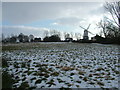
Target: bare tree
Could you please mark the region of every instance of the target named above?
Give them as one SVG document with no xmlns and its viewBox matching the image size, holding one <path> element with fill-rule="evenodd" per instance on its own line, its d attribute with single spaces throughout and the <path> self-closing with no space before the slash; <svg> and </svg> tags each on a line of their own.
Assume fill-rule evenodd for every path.
<svg viewBox="0 0 120 90">
<path fill-rule="evenodd" d="M 49 32 L 48 31 L 44 31 L 44 34 L 46 38 L 49 34 Z"/>
<path fill-rule="evenodd" d="M 73 32 L 70 32 L 70 37 L 73 38 Z"/>
<path fill-rule="evenodd" d="M 120 29 L 120 1 L 115 1 L 117 2 L 106 2 L 105 8 L 109 13 L 110 11 L 110 14 L 112 15 L 112 19 L 113 18 L 115 23 L 119 26 L 119 31 Z M 116 18 L 117 18 L 117 19 L 116 20 Z"/>
<path fill-rule="evenodd" d="M 97 26 L 103 30 L 101 31 L 105 37 L 106 38 L 107 38 L 107 34 L 108 30 L 106 29 L 107 25 L 107 24 L 105 20 L 100 20 L 102 21 L 98 22 Z"/>
<path fill-rule="evenodd" d="M 81 34 L 79 33 L 75 33 L 75 37 L 77 40 L 81 39 Z"/>
<path fill-rule="evenodd" d="M 11 37 L 14 37 L 15 35 L 13 33 L 9 36 Z"/>
<path fill-rule="evenodd" d="M 103 35 L 103 31 L 101 29 L 98 34 L 98 35 L 102 37 Z"/>
<path fill-rule="evenodd" d="M 108 38 L 119 38 L 120 37 L 120 33 L 119 28 L 111 23 L 106 27 L 109 32 L 107 34 Z"/>
<path fill-rule="evenodd" d="M 29 42 L 32 42 L 34 39 L 34 37 L 31 33 L 29 36 Z"/>
<path fill-rule="evenodd" d="M 70 34 L 65 32 L 64 35 L 65 39 L 68 38 L 70 38 Z"/>
<path fill-rule="evenodd" d="M 55 30 L 50 30 L 50 36 L 58 34 L 57 33 L 57 31 Z"/>
<path fill-rule="evenodd" d="M 60 38 L 61 36 L 61 32 L 59 31 L 57 31 L 57 34 Z"/>
<path fill-rule="evenodd" d="M 120 37 L 120 32 L 118 27 L 112 23 L 106 20 L 102 20 L 96 25 L 103 30 L 100 31 L 101 37 L 102 35 L 103 34 L 105 38 L 116 38 Z"/>
</svg>

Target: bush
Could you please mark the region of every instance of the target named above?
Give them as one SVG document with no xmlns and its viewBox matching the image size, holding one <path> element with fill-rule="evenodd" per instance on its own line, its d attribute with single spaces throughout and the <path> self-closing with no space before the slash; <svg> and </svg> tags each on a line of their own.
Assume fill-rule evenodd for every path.
<svg viewBox="0 0 120 90">
<path fill-rule="evenodd" d="M 2 76 L 2 89 L 12 88 L 13 82 L 12 76 L 6 71 L 3 71 Z"/>
<path fill-rule="evenodd" d="M 61 41 L 60 37 L 57 35 L 53 35 L 49 37 L 45 37 L 43 40 L 43 41 L 48 42 L 57 42 Z"/>
<path fill-rule="evenodd" d="M 7 67 L 8 67 L 7 59 L 2 58 L 2 68 Z"/>
</svg>

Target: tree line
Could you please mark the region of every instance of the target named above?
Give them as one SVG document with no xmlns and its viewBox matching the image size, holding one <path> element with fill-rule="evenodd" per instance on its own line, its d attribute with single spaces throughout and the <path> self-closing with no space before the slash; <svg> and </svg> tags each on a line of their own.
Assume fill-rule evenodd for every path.
<svg viewBox="0 0 120 90">
<path fill-rule="evenodd" d="M 67 41 L 71 41 L 69 40 L 73 41 L 73 37 L 74 38 L 78 39 L 76 40 L 80 39 L 80 33 L 74 33 L 70 32 L 72 33 L 63 32 L 65 33 L 59 32 L 56 30 L 52 30 L 50 31 L 44 31 L 44 37 L 42 40 L 41 37 L 38 38 L 31 34 L 30 35 L 26 35 L 22 33 L 21 33 L 18 35 L 13 35 L 13 33 L 10 37 L 6 37 L 6 39 L 3 33 L 2 36 L 2 42 L 5 43 L 12 43 L 25 42 L 23 43 L 28 42 L 43 42 L 41 41 L 48 42 L 54 42 Z M 64 38 L 64 40 L 61 40 L 62 35 Z"/>
<path fill-rule="evenodd" d="M 102 18 L 104 19 L 100 21 L 97 25 L 100 29 L 101 27 L 100 36 L 104 35 L 102 36 L 104 36 L 104 40 L 103 41 L 107 43 L 111 43 L 120 44 L 120 1 L 115 1 L 117 2 L 106 2 L 106 4 L 104 6 L 105 10 L 109 12 L 113 20 L 112 20 L 106 16 L 107 17 Z"/>
<path fill-rule="evenodd" d="M 112 20 L 106 16 L 101 20 L 97 23 L 97 27 L 101 29 L 101 30 L 96 36 L 92 37 L 92 42 L 105 43 L 109 43 L 120 44 L 120 1 L 116 1 L 118 2 L 106 2 L 105 7 L 104 5 L 105 10 L 109 12 L 112 17 L 113 20 Z M 81 42 L 82 41 L 81 36 L 81 34 L 80 33 L 76 33 L 70 32 L 71 33 L 63 32 L 63 33 L 56 30 L 52 30 L 50 31 L 46 31 L 44 32 L 44 36 L 43 40 L 40 39 L 42 38 L 35 38 L 32 34 L 28 36 L 21 33 L 17 36 L 18 35 L 14 35 L 8 38 L 4 38 L 4 35 L 2 35 L 2 42 L 12 42 L 10 43 L 15 42 L 38 42 L 42 41 L 46 42 L 57 42 L 62 41 L 61 39 L 62 35 L 64 37 L 64 41 L 74 41 L 73 38 L 77 38 L 76 39 L 77 42 Z"/>
</svg>

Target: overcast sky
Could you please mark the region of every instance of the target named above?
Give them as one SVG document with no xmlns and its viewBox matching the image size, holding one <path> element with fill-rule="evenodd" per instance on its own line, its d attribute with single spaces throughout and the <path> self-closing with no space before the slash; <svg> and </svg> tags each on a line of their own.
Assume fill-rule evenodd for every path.
<svg viewBox="0 0 120 90">
<path fill-rule="evenodd" d="M 96 25 L 104 16 L 105 13 L 104 8 L 104 3 L 102 2 L 3 2 L 2 5 L 2 23 L 3 27 L 2 30 L 5 35 L 17 34 L 17 35 L 21 32 L 25 34 L 32 34 L 35 36 L 39 37 L 43 37 L 43 32 L 46 30 L 52 30 L 54 29 L 63 32 L 73 32 L 73 33 L 77 32 L 83 34 L 83 32 L 84 30 L 79 27 L 79 25 L 85 27 L 83 28 L 87 28 L 90 23 L 91 25 L 88 31 L 90 31 L 95 34 L 99 32 L 99 30 Z M 92 36 L 91 34 L 90 36 Z"/>
</svg>

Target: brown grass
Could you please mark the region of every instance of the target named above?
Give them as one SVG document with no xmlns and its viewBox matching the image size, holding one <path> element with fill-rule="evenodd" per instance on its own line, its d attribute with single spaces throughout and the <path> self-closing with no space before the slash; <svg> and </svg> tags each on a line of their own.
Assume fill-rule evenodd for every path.
<svg viewBox="0 0 120 90">
<path fill-rule="evenodd" d="M 67 71 L 76 69 L 72 67 L 65 67 L 67 66 L 61 68 L 61 70 Z"/>
</svg>

